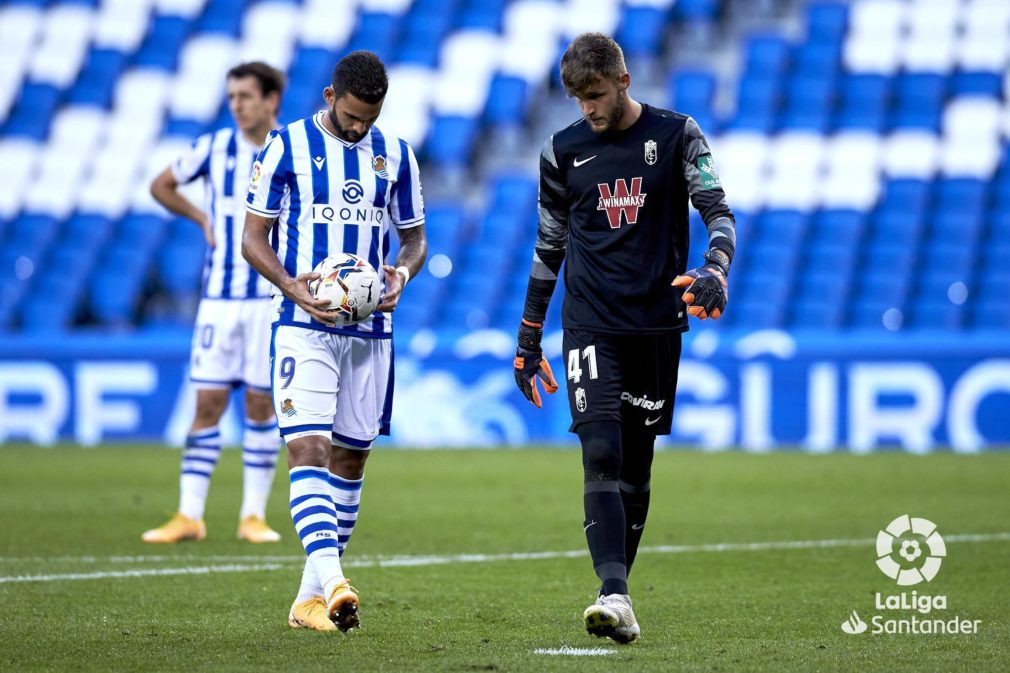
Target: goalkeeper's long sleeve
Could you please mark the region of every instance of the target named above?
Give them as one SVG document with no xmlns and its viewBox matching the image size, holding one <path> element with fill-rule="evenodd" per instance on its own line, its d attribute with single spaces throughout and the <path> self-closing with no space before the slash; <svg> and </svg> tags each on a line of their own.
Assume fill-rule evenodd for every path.
<svg viewBox="0 0 1010 673">
<path fill-rule="evenodd" d="M 552 135 L 543 146 L 540 161 L 540 179 L 538 203 L 538 234 L 535 247 L 523 314 L 523 318 L 535 324 L 543 323 L 565 257 L 568 232 L 568 208 L 566 192 L 554 152 Z"/>
</svg>

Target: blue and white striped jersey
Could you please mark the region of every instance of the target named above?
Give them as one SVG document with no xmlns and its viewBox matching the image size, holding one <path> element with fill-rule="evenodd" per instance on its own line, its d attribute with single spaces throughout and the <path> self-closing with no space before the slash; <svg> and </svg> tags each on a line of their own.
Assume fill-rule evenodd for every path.
<svg viewBox="0 0 1010 673">
<path fill-rule="evenodd" d="M 250 299 L 270 296 L 270 283 L 254 271 L 242 256 L 241 245 L 245 211 L 242 199 L 247 190 L 252 166 L 260 148 L 249 142 L 236 128 L 225 128 L 199 137 L 188 152 L 172 164 L 171 171 L 177 182 L 183 185 L 203 177 L 205 198 L 204 208 L 211 222 L 216 245 L 207 254 L 203 280 L 203 297 L 217 299 Z"/>
<path fill-rule="evenodd" d="M 384 290 L 385 278 L 380 265 L 390 262 L 390 224 L 402 230 L 424 224 L 424 213 L 418 168 L 412 149 L 401 139 L 385 135 L 375 125 L 364 138 L 353 145 L 328 132 L 322 124 L 324 110 L 294 123 L 274 133 L 253 167 L 247 198 L 247 210 L 262 217 L 277 218 L 271 234 L 271 243 L 287 273 L 292 277 L 309 272 L 326 257 L 343 252 L 359 255 L 377 269 Z M 392 334 L 392 316 L 378 311 L 360 324 L 334 328 L 317 322 L 289 299 L 277 293 L 278 323 L 373 338 L 389 338 Z"/>
</svg>

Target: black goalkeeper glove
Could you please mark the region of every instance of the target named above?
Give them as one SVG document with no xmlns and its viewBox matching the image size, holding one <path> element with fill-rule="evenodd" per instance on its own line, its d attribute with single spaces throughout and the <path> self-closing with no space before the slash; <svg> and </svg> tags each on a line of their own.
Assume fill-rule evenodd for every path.
<svg viewBox="0 0 1010 673">
<path fill-rule="evenodd" d="M 541 398 L 535 378 L 540 378 L 547 393 L 552 394 L 557 391 L 558 387 L 548 362 L 543 356 L 541 347 L 542 331 L 542 325 L 523 319 L 519 328 L 518 337 L 518 345 L 514 362 L 514 373 L 516 382 L 523 395 L 537 407 L 542 407 Z"/>
<path fill-rule="evenodd" d="M 688 306 L 688 313 L 703 320 L 709 317 L 717 320 L 724 312 L 728 299 L 728 287 L 725 275 L 721 269 L 713 265 L 707 265 L 700 268 L 690 270 L 674 279 L 672 286 L 686 288 L 682 298 Z"/>
</svg>

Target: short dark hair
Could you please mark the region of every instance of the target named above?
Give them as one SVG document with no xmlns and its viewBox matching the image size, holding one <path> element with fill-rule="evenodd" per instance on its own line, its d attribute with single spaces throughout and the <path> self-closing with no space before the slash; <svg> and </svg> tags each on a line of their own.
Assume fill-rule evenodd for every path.
<svg viewBox="0 0 1010 673">
<path fill-rule="evenodd" d="M 264 97 L 276 91 L 279 97 L 282 95 L 286 85 L 285 75 L 279 70 L 261 61 L 253 61 L 234 66 L 227 72 L 227 79 L 239 79 L 249 77 L 254 77 L 260 85 L 261 93 Z"/>
<path fill-rule="evenodd" d="M 576 95 L 586 89 L 598 78 L 616 80 L 627 70 L 622 49 L 612 38 L 600 33 L 583 33 L 575 38 L 567 48 L 561 60 L 561 77 L 563 85 L 569 95 Z"/>
<path fill-rule="evenodd" d="M 337 98 L 342 97 L 346 93 L 350 93 L 357 98 L 366 103 L 373 104 L 379 103 L 385 96 L 388 89 L 388 77 L 384 64 L 374 52 L 359 50 L 350 53 L 341 59 L 336 66 L 333 73 L 331 85 Z"/>
</svg>

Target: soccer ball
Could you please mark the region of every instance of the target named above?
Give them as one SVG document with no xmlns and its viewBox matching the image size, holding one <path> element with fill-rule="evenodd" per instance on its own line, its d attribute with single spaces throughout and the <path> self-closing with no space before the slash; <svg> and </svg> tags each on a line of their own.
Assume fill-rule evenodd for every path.
<svg viewBox="0 0 1010 673">
<path fill-rule="evenodd" d="M 312 270 L 320 274 L 320 278 L 310 282 L 309 287 L 311 294 L 317 298 L 330 300 L 329 311 L 334 312 L 337 325 L 348 325 L 362 322 L 372 314 L 379 302 L 380 284 L 378 274 L 368 262 L 358 256 L 346 253 L 342 253 L 326 258 Z"/>
</svg>

